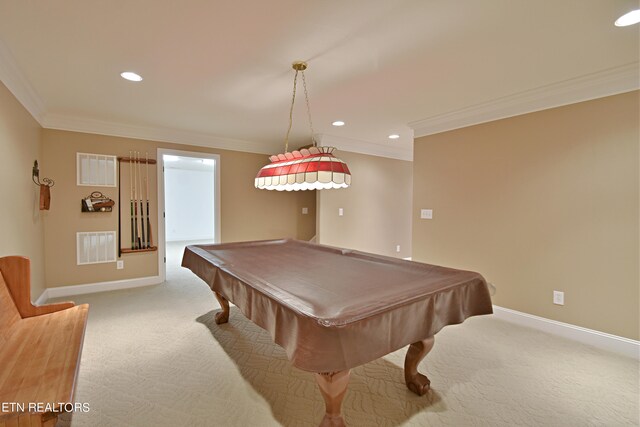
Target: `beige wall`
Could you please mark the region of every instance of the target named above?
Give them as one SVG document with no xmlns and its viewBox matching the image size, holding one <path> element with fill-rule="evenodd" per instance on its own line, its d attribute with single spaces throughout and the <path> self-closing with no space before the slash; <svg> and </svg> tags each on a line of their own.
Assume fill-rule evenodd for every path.
<svg viewBox="0 0 640 427">
<path fill-rule="evenodd" d="M 39 189 L 31 180 L 33 161 L 38 160 L 40 164 L 41 177 L 48 177 L 46 165 L 41 159 L 40 142 L 40 126 L 15 98 L 4 85 L 0 82 L 0 250 L 0 256 L 15 255 L 25 256 L 31 259 L 31 288 L 32 300 L 37 299 L 44 289 L 44 262 L 42 217 L 49 213 L 39 211 Z"/>
<path fill-rule="evenodd" d="M 346 189 L 319 191 L 317 200 L 318 243 L 354 249 L 396 257 L 411 257 L 411 226 L 412 162 L 336 150 L 336 155 L 347 163 L 352 175 L 352 185 Z M 344 216 L 338 216 L 338 208 L 344 208 Z M 396 245 L 400 245 L 400 252 L 396 252 Z"/>
<path fill-rule="evenodd" d="M 108 136 L 44 129 L 42 133 L 42 149 L 48 172 L 56 181 L 51 208 L 45 224 L 46 284 L 50 287 L 118 280 L 157 275 L 157 252 L 124 254 L 125 269 L 117 271 L 115 263 L 76 266 L 75 236 L 77 231 L 100 231 L 117 230 L 117 210 L 110 213 L 81 213 L 79 202 L 93 191 L 99 191 L 117 201 L 117 189 L 106 187 L 82 187 L 76 185 L 76 152 L 128 156 L 130 150 L 136 150 L 156 159 L 156 148 L 213 153 L 220 154 L 221 194 L 221 238 L 222 242 L 289 237 L 309 239 L 315 234 L 315 195 L 311 192 L 282 193 L 254 189 L 253 180 L 259 168 L 268 162 L 267 155 L 240 152 Z M 151 211 L 157 213 L 156 166 L 150 174 Z M 129 221 L 126 211 L 128 207 L 128 190 L 127 171 L 123 169 L 123 199 L 127 199 L 127 203 L 123 203 L 123 221 Z M 129 226 L 124 226 L 123 231 L 123 247 L 128 246 Z M 152 231 L 157 231 L 157 214 L 152 216 Z M 310 215 L 301 215 L 301 206 L 309 206 Z"/>
<path fill-rule="evenodd" d="M 470 127 L 416 139 L 414 151 L 413 256 L 415 260 L 478 271 L 498 287 L 493 303 L 504 307 L 637 340 L 639 321 L 639 104 L 638 91 Z M 552 290 L 565 291 L 565 306 L 552 304 Z M 434 209 L 433 220 L 419 220 L 420 208 Z"/>
</svg>

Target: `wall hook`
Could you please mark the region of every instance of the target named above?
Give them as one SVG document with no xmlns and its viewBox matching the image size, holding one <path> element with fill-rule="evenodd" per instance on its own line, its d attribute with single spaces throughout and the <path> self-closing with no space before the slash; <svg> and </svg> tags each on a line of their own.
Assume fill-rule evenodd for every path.
<svg viewBox="0 0 640 427">
<path fill-rule="evenodd" d="M 41 183 L 39 176 L 39 169 L 37 159 L 34 163 L 32 170 L 32 179 L 35 184 L 39 186 L 53 187 L 55 184 L 54 180 L 47 178 L 43 178 Z"/>
<path fill-rule="evenodd" d="M 40 182 L 38 164 L 37 160 L 34 163 L 32 171 L 32 179 L 35 184 L 40 187 L 40 210 L 50 210 L 50 188 L 54 186 L 55 182 L 51 179 L 45 178 Z"/>
</svg>

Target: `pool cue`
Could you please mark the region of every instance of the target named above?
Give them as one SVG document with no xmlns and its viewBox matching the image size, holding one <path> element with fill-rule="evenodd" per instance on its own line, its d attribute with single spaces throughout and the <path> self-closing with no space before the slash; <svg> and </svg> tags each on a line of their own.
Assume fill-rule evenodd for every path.
<svg viewBox="0 0 640 427">
<path fill-rule="evenodd" d="M 147 245 L 146 242 L 146 236 L 145 229 L 146 225 L 145 223 L 144 200 L 144 191 L 142 169 L 142 161 L 141 154 L 139 151 L 138 156 L 139 161 L 138 164 L 139 170 L 140 190 L 141 188 L 140 195 L 140 201 L 141 223 L 141 245 L 142 249 L 145 249 Z"/>
<path fill-rule="evenodd" d="M 136 194 L 135 179 L 135 168 L 133 167 L 134 159 L 134 154 L 133 151 L 130 160 L 132 171 L 131 179 L 133 188 L 133 210 L 134 226 L 133 230 L 134 238 L 132 249 L 136 249 L 137 243 L 137 211 L 136 209 L 137 205 L 135 201 Z"/>
<path fill-rule="evenodd" d="M 133 179 L 132 156 L 132 151 L 130 151 L 129 162 L 130 168 L 129 166 L 130 194 L 130 212 L 131 226 L 130 230 L 131 238 L 131 249 L 134 249 L 135 243 L 135 239 L 134 216 L 134 212 L 133 189 Z"/>
<path fill-rule="evenodd" d="M 142 179 L 140 171 L 140 165 L 139 152 L 136 152 L 136 158 L 137 178 L 140 182 L 139 192 L 138 196 L 136 203 L 139 203 L 139 208 L 138 213 L 139 211 L 138 226 L 138 249 L 143 249 L 144 233 L 144 228 L 142 206 L 142 184 L 141 186 Z M 138 185 L 138 181 L 136 181 L 136 185 Z"/>
<path fill-rule="evenodd" d="M 147 248 L 151 248 L 151 227 L 149 211 L 149 186 L 148 163 L 149 165 L 148 151 L 146 154 L 146 206 L 147 228 Z"/>
<path fill-rule="evenodd" d="M 122 253 L 122 240 L 121 233 L 122 235 L 121 212 L 122 211 L 121 204 L 121 162 L 118 160 L 117 166 L 118 176 L 117 180 L 118 196 L 117 206 L 118 210 L 118 258 L 120 258 Z"/>
<path fill-rule="evenodd" d="M 152 246 L 151 242 L 152 240 L 152 234 L 150 228 L 149 230 L 149 239 L 150 249 Z"/>
<path fill-rule="evenodd" d="M 137 200 L 138 194 L 137 182 L 136 159 L 136 153 L 134 150 L 133 156 L 131 160 L 133 164 L 133 174 L 134 196 L 134 214 L 135 234 L 134 249 L 139 249 L 139 232 L 140 228 L 139 225 L 138 204 Z"/>
<path fill-rule="evenodd" d="M 144 178 L 142 172 L 142 165 L 141 167 L 142 162 L 141 153 L 140 154 L 140 161 L 139 165 L 140 169 L 140 178 L 141 192 L 140 205 L 141 211 L 142 233 L 142 248 L 145 249 L 148 247 L 147 237 L 146 230 L 146 223 L 144 206 L 145 194 Z"/>
</svg>

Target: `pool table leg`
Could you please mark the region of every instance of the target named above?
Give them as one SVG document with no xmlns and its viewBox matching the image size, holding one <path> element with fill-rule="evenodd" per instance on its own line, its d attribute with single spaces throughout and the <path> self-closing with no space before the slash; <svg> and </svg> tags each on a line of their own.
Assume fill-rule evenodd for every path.
<svg viewBox="0 0 640 427">
<path fill-rule="evenodd" d="M 434 346 L 434 337 L 429 337 L 431 338 L 416 342 L 410 345 L 406 355 L 404 369 L 405 382 L 410 391 L 420 396 L 425 395 L 430 388 L 430 381 L 425 375 L 418 373 L 418 365 Z"/>
<path fill-rule="evenodd" d="M 229 302 L 222 296 L 218 293 L 214 291 L 214 294 L 222 309 L 222 311 L 215 314 L 215 320 L 216 324 L 223 324 L 228 322 L 229 318 Z"/>
<path fill-rule="evenodd" d="M 320 427 L 344 427 L 345 423 L 341 415 L 341 403 L 346 393 L 350 375 L 350 370 L 326 373 L 316 373 L 315 377 L 325 402 L 326 412 L 320 424 Z"/>
</svg>

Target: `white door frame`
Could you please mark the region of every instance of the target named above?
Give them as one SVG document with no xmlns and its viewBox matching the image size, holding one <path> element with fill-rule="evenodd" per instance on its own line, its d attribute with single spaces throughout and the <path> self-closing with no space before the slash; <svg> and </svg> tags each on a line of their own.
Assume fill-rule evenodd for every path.
<svg viewBox="0 0 640 427">
<path fill-rule="evenodd" d="M 183 157 L 190 157 L 214 160 L 214 174 L 215 178 L 214 187 L 214 242 L 220 244 L 220 155 L 211 153 L 186 151 L 170 149 L 157 148 L 157 161 L 158 165 L 157 169 L 158 207 L 158 255 L 159 275 L 162 281 L 166 281 L 166 266 L 165 257 L 166 255 L 165 210 L 164 160 L 164 155 L 173 155 Z"/>
</svg>

